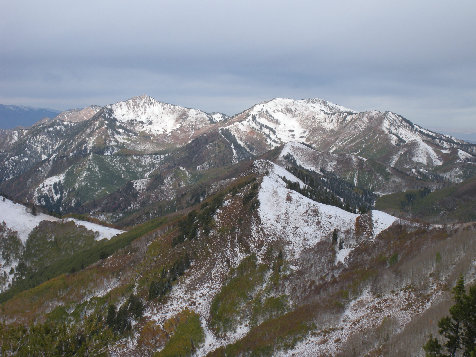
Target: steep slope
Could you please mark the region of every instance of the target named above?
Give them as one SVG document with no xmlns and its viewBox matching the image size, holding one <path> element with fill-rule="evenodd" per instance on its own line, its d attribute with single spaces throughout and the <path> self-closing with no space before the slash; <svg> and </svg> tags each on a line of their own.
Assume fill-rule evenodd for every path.
<svg viewBox="0 0 476 357">
<path fill-rule="evenodd" d="M 112 110 L 112 115 L 119 121 L 127 123 L 132 126 L 135 130 L 144 131 L 155 134 L 169 134 L 173 131 L 185 126 L 185 130 L 191 132 L 205 125 L 223 120 L 226 117 L 222 115 L 211 115 L 195 109 L 190 109 L 157 101 L 152 97 L 144 95 L 132 98 L 126 101 L 107 106 Z"/>
<path fill-rule="evenodd" d="M 301 168 L 324 176 L 329 175 L 334 175 L 343 179 L 357 187 L 375 192 L 381 194 L 397 192 L 415 188 L 433 188 L 440 187 L 441 181 L 430 175 L 426 175 L 421 177 L 411 172 L 407 173 L 392 167 L 383 164 L 373 159 L 367 159 L 361 156 L 343 153 L 328 152 L 315 150 L 311 146 L 295 142 L 288 142 L 282 149 L 276 162 L 284 166 L 289 165 L 294 165 Z"/>
<path fill-rule="evenodd" d="M 460 183 L 451 185 L 431 192 L 428 188 L 423 188 L 419 190 L 413 190 L 386 195 L 379 198 L 376 202 L 376 206 L 380 209 L 402 217 L 408 217 L 434 223 L 456 223 L 467 222 L 476 220 L 476 177 L 473 177 Z"/>
<path fill-rule="evenodd" d="M 53 120 L 41 123 L 30 129 L 20 132 L 4 132 L 5 143 L 1 156 L 5 163 L 0 170 L 1 190 L 8 193 L 16 199 L 35 203 L 57 212 L 66 212 L 109 194 L 124 186 L 130 181 L 147 180 L 150 173 L 154 171 L 168 153 L 161 149 L 173 150 L 187 144 L 201 133 L 211 129 L 219 121 L 226 119 L 223 114 L 207 114 L 199 111 L 161 103 L 144 96 L 111 105 L 104 108 L 91 107 L 78 112 L 71 111 L 63 113 Z M 92 118 L 86 118 L 94 112 Z"/>
<path fill-rule="evenodd" d="M 82 210 L 87 213 L 119 223 L 128 225 L 140 223 L 151 218 L 179 210 L 200 202 L 232 179 L 240 175 L 249 162 L 242 159 L 240 163 L 234 158 L 232 145 L 219 131 L 212 131 L 198 137 L 182 147 L 164 155 L 161 161 L 156 163 L 150 172 L 146 173 L 142 178 L 130 181 L 116 191 L 85 205 Z"/>
</svg>

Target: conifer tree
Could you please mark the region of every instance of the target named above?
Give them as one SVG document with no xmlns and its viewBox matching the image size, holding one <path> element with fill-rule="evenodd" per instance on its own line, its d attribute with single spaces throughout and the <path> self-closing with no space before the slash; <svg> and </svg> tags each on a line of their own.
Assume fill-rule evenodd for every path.
<svg viewBox="0 0 476 357">
<path fill-rule="evenodd" d="M 427 357 L 441 357 L 461 355 L 465 357 L 471 357 L 476 356 L 476 285 L 470 287 L 468 294 L 466 294 L 463 275 L 461 276 L 453 290 L 453 295 L 455 303 L 449 310 L 450 315 L 441 319 L 438 324 L 439 329 L 439 333 L 443 338 L 444 342 L 442 345 L 439 340 L 431 335 L 429 339 L 423 347 Z"/>
</svg>

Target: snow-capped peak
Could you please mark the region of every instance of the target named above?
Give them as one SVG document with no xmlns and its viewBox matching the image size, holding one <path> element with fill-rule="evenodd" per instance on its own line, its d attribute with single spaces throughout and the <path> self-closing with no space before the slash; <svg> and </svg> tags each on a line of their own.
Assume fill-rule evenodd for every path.
<svg viewBox="0 0 476 357">
<path fill-rule="evenodd" d="M 118 120 L 133 127 L 137 130 L 144 131 L 157 135 L 162 134 L 170 134 L 172 131 L 185 124 L 188 126 L 201 126 L 210 122 L 209 115 L 199 110 L 186 108 L 179 106 L 160 102 L 151 97 L 146 95 L 142 95 L 125 101 L 106 106 L 112 110 L 112 115 Z"/>
<path fill-rule="evenodd" d="M 314 98 L 302 99 L 298 100 L 289 98 L 282 98 L 278 97 L 267 101 L 263 102 L 254 106 L 252 109 L 253 111 L 266 110 L 281 110 L 287 108 L 294 108 L 300 111 L 333 113 L 338 112 L 352 113 L 356 113 L 356 111 L 347 108 L 319 98 Z"/>
</svg>

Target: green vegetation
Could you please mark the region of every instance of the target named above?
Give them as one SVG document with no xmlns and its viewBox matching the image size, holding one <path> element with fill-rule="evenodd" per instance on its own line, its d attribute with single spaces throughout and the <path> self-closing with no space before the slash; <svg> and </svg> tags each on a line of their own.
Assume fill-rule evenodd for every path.
<svg viewBox="0 0 476 357">
<path fill-rule="evenodd" d="M 201 204 L 199 209 L 196 209 L 188 213 L 189 214 L 178 222 L 179 232 L 172 242 L 173 247 L 187 240 L 192 240 L 196 238 L 200 232 L 207 236 L 215 224 L 213 220 L 213 217 L 216 212 L 223 204 L 225 196 L 230 193 L 234 195 L 242 188 L 252 183 L 252 184 L 248 191 L 243 197 L 243 205 L 253 201 L 251 208 L 256 208 L 260 201 L 254 199 L 257 195 L 259 188 L 259 184 L 255 182 L 256 178 L 252 177 L 250 178 L 245 178 L 232 185 L 227 189 L 219 192 L 208 199 Z"/>
<path fill-rule="evenodd" d="M 9 265 L 15 260 L 20 259 L 23 249 L 23 245 L 21 241 L 18 237 L 17 232 L 11 230 L 6 226 L 5 222 L 0 222 L 0 247 L 1 257 L 3 260 L 5 265 Z"/>
<path fill-rule="evenodd" d="M 29 275 L 38 271 L 53 263 L 69 258 L 79 251 L 84 250 L 95 244 L 95 237 L 94 232 L 88 230 L 82 226 L 77 226 L 73 221 L 59 222 L 42 221 L 30 234 L 28 239 L 16 273 L 16 279 L 23 279 Z"/>
<path fill-rule="evenodd" d="M 190 356 L 204 341 L 205 337 L 200 321 L 199 315 L 192 311 L 188 310 L 184 310 L 178 315 L 179 321 L 174 333 L 163 349 L 163 350 L 153 355 L 157 357 Z"/>
<path fill-rule="evenodd" d="M 150 167 L 144 164 L 140 158 L 134 155 L 111 155 L 107 156 L 97 154 L 93 154 L 87 157 L 82 161 L 70 167 L 66 174 L 64 184 L 65 187 L 77 187 L 74 191 L 74 198 L 79 202 L 85 203 L 91 201 L 96 200 L 103 196 L 111 193 L 124 186 L 128 181 L 142 178 L 145 172 L 150 171 Z M 69 198 L 73 198 L 70 193 Z"/>
<path fill-rule="evenodd" d="M 85 319 L 81 325 L 69 325 L 62 323 L 53 323 L 49 322 L 33 325 L 27 328 L 21 325 L 8 325 L 0 324 L 0 351 L 2 356 L 16 355 L 21 356 L 107 356 L 107 346 L 115 340 L 110 329 L 108 329 L 101 315 L 92 314 Z"/>
<path fill-rule="evenodd" d="M 179 228 L 180 232 L 173 241 L 173 245 L 176 245 L 185 241 L 186 240 L 192 240 L 196 238 L 200 229 L 207 236 L 214 225 L 213 220 L 213 216 L 218 208 L 222 206 L 225 195 L 224 193 L 219 193 L 213 197 L 210 201 L 205 201 L 201 206 L 199 211 L 195 210 L 190 212 L 187 217 L 179 222 Z"/>
<path fill-rule="evenodd" d="M 405 215 L 431 222 L 446 222 L 450 223 L 455 222 L 466 222 L 476 220 L 476 176 L 459 184 L 452 185 L 448 187 L 430 192 L 429 188 L 423 188 L 419 190 L 413 190 L 405 192 L 401 192 L 383 196 L 377 199 L 375 207 L 380 210 L 386 211 L 393 214 L 406 216 Z"/>
<path fill-rule="evenodd" d="M 388 265 L 391 266 L 392 266 L 398 262 L 399 258 L 399 257 L 398 253 L 395 253 L 391 255 L 388 259 Z"/>
<path fill-rule="evenodd" d="M 443 340 L 443 344 L 441 344 L 439 339 L 430 335 L 430 337 L 423 347 L 427 357 L 460 356 L 471 357 L 476 355 L 476 285 L 471 286 L 467 294 L 465 290 L 463 276 L 461 276 L 453 290 L 453 296 L 455 304 L 449 310 L 450 315 L 443 318 L 438 322 L 439 332 Z"/>
<path fill-rule="evenodd" d="M 5 222 L 0 222 L 0 248 L 1 258 L 6 266 L 12 264 L 20 259 L 24 249 L 23 245 L 21 241 L 18 237 L 17 232 L 11 230 L 6 226 Z M 6 287 L 9 278 L 8 274 L 12 274 L 15 272 L 13 270 L 9 272 L 4 272 L 3 275 L 0 275 L 0 287 Z"/>
<path fill-rule="evenodd" d="M 142 302 L 138 297 L 133 294 L 131 294 L 127 301 L 116 311 L 116 306 L 112 304 L 109 305 L 106 320 L 107 325 L 115 332 L 121 334 L 127 331 L 131 330 L 131 319 L 139 319 L 142 315 L 144 310 L 144 306 Z"/>
<path fill-rule="evenodd" d="M 34 287 L 48 280 L 63 274 L 76 272 L 85 268 L 85 267 L 98 261 L 131 244 L 132 241 L 158 228 L 166 222 L 167 218 L 158 218 L 134 227 L 130 230 L 109 240 L 93 241 L 90 247 L 86 246 L 81 250 L 73 252 L 66 257 L 62 257 L 54 260 L 48 264 L 48 261 L 43 260 L 44 264 L 41 266 L 36 265 L 37 271 L 31 271 L 21 279 L 15 281 L 11 288 L 0 295 L 0 303 L 4 302 L 20 292 Z"/>
<path fill-rule="evenodd" d="M 297 309 L 275 318 L 267 320 L 257 326 L 253 327 L 247 335 L 238 341 L 234 343 L 218 349 L 208 355 L 212 357 L 219 356 L 241 356 L 245 355 L 258 356 L 272 356 L 275 350 L 286 350 L 291 348 L 304 337 L 306 336 L 309 331 L 316 328 L 311 321 L 315 313 L 316 306 L 302 306 Z"/>
<path fill-rule="evenodd" d="M 227 283 L 223 285 L 219 293 L 214 298 L 211 305 L 210 314 L 211 319 L 210 324 L 213 331 L 218 334 L 224 333 L 233 329 L 240 318 L 242 313 L 242 305 L 251 303 L 251 295 L 254 289 L 263 282 L 264 277 L 267 267 L 263 264 L 257 265 L 256 256 L 250 255 L 242 261 L 238 267 L 230 272 L 230 278 Z"/>
<path fill-rule="evenodd" d="M 289 305 L 287 297 L 285 295 L 274 297 L 276 296 L 270 296 L 265 298 L 260 295 L 253 299 L 252 303 L 250 323 L 254 326 L 263 321 L 273 318 L 277 317 L 285 313 L 288 309 Z"/>
<path fill-rule="evenodd" d="M 183 275 L 186 270 L 190 267 L 190 259 L 188 253 L 184 256 L 175 261 L 171 267 L 167 269 L 163 268 L 159 280 L 154 280 L 150 283 L 148 297 L 149 295 L 149 301 L 158 297 L 160 298 L 166 295 L 170 291 L 172 287 L 172 283 L 179 277 Z"/>
<path fill-rule="evenodd" d="M 246 205 L 251 202 L 250 207 L 251 210 L 255 209 L 259 207 L 259 201 L 257 197 L 259 190 L 259 183 L 255 182 L 251 186 L 248 191 L 243 196 L 243 205 Z"/>
</svg>

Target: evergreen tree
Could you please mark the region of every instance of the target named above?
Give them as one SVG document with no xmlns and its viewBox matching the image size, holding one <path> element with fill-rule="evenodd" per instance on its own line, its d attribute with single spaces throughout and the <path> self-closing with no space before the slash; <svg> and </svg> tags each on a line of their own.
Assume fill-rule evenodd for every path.
<svg viewBox="0 0 476 357">
<path fill-rule="evenodd" d="M 338 230 L 336 229 L 334 229 L 332 237 L 332 244 L 335 245 L 337 244 L 338 240 Z"/>
<path fill-rule="evenodd" d="M 436 337 L 431 336 L 423 347 L 427 357 L 432 357 L 449 356 L 453 357 L 460 354 L 465 357 L 471 357 L 476 356 L 476 285 L 471 286 L 467 295 L 464 286 L 464 278 L 461 276 L 453 290 L 453 294 L 455 303 L 449 310 L 450 315 L 441 319 L 438 324 L 440 335 L 444 338 L 445 342 L 442 346 Z M 446 350 L 447 354 L 442 352 L 443 348 Z"/>
<path fill-rule="evenodd" d="M 115 320 L 116 316 L 116 309 L 115 305 L 111 304 L 110 304 L 108 308 L 108 314 L 107 312 L 106 322 L 108 326 L 112 328 L 114 325 Z"/>
</svg>

